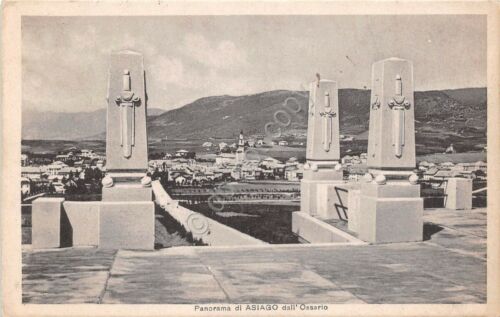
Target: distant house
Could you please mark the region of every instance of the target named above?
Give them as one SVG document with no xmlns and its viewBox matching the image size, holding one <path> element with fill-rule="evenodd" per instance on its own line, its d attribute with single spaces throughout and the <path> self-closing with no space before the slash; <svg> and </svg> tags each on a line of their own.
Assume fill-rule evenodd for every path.
<svg viewBox="0 0 500 317">
<path fill-rule="evenodd" d="M 180 186 L 186 184 L 187 180 L 184 176 L 180 175 L 178 176 L 174 179 L 176 185 Z"/>
<path fill-rule="evenodd" d="M 30 166 L 25 166 L 21 167 L 21 176 L 24 177 L 28 178 L 32 180 L 36 180 L 40 179 L 43 173 L 42 169 L 40 167 Z"/>
<path fill-rule="evenodd" d="M 359 157 L 362 162 L 364 163 L 368 162 L 367 161 L 368 156 L 367 153 L 361 153 Z"/>
<path fill-rule="evenodd" d="M 241 167 L 237 166 L 231 170 L 231 177 L 235 180 L 240 180 L 242 177 L 242 171 Z"/>
<path fill-rule="evenodd" d="M 282 140 L 278 142 L 278 145 L 281 146 L 288 146 L 289 142 L 288 144 L 288 141 Z"/>
<path fill-rule="evenodd" d="M 80 156 L 85 157 L 91 158 L 92 157 L 95 155 L 93 150 L 86 149 L 82 149 L 81 152 Z"/>
<path fill-rule="evenodd" d="M 29 158 L 27 154 L 21 154 L 21 166 L 27 166 L 29 161 Z"/>
<path fill-rule="evenodd" d="M 232 164 L 234 165 L 236 162 L 236 154 L 232 153 L 221 153 L 217 155 L 215 159 L 215 162 L 217 165 Z"/>
<path fill-rule="evenodd" d="M 446 154 L 451 154 L 456 153 L 456 151 L 453 146 L 453 144 L 452 144 L 446 148 L 445 153 Z"/>
<path fill-rule="evenodd" d="M 219 150 L 222 150 L 228 147 L 228 144 L 224 142 L 222 142 L 218 144 L 219 148 Z"/>
<path fill-rule="evenodd" d="M 357 165 L 352 165 L 348 168 L 349 178 L 351 180 L 359 181 L 368 171 L 368 168 L 366 164 L 355 164 Z"/>
<path fill-rule="evenodd" d="M 267 158 L 261 161 L 261 165 L 262 165 L 271 169 L 275 167 L 276 166 L 281 164 L 281 161 L 280 161 L 276 159 L 271 157 L 267 157 Z"/>
<path fill-rule="evenodd" d="M 345 137 L 340 139 L 341 142 L 351 142 L 355 139 L 354 138 L 353 136 L 348 136 L 350 137 Z"/>
<path fill-rule="evenodd" d="M 303 169 L 301 169 L 297 166 L 296 165 L 292 165 L 290 166 L 286 166 L 284 172 L 285 170 L 285 174 L 284 176 L 286 180 L 291 181 L 300 181 L 301 178 L 302 180 L 303 174 Z"/>
<path fill-rule="evenodd" d="M 422 161 L 418 163 L 418 167 L 424 169 L 428 169 L 430 167 L 429 162 L 425 161 Z"/>
<path fill-rule="evenodd" d="M 296 157 L 292 157 L 288 159 L 285 163 L 285 165 L 297 165 L 298 163 L 298 159 Z"/>
<path fill-rule="evenodd" d="M 247 142 L 248 146 L 251 147 L 255 147 L 256 145 L 256 141 L 253 139 L 249 139 Z"/>
<path fill-rule="evenodd" d="M 186 157 L 189 152 L 187 150 L 181 149 L 177 151 L 176 150 L 175 156 L 178 157 Z"/>
<path fill-rule="evenodd" d="M 446 168 L 451 168 L 455 166 L 455 164 L 451 162 L 443 162 L 445 163 L 441 163 L 440 166 Z"/>
<path fill-rule="evenodd" d="M 433 179 L 434 175 L 439 171 L 439 169 L 435 167 L 432 167 L 428 169 L 423 173 L 423 180 L 428 180 Z"/>
<path fill-rule="evenodd" d="M 209 141 L 205 142 L 202 144 L 202 147 L 208 148 L 213 146 L 213 143 L 211 142 L 207 142 Z"/>
<path fill-rule="evenodd" d="M 344 165 L 351 165 L 352 163 L 352 161 L 353 157 L 349 155 L 345 155 L 345 156 L 341 158 L 341 164 Z"/>
<path fill-rule="evenodd" d="M 475 170 L 480 170 L 484 172 L 487 172 L 487 163 L 486 163 L 482 161 L 477 161 L 475 164 Z"/>
<path fill-rule="evenodd" d="M 441 180 L 443 180 L 454 177 L 463 177 L 460 172 L 448 170 L 441 170 L 434 174 L 432 178 L 432 179 Z"/>
<path fill-rule="evenodd" d="M 23 177 L 21 179 L 21 194 L 24 195 L 29 195 L 31 191 L 31 182 L 29 178 Z"/>
</svg>

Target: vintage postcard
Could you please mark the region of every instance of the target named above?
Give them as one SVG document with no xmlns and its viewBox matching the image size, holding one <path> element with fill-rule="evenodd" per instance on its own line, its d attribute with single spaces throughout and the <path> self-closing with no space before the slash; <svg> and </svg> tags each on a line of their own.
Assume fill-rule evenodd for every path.
<svg viewBox="0 0 500 317">
<path fill-rule="evenodd" d="M 494 2 L 224 2 L 4 1 L 3 6 L 2 178 L 3 312 L 5 316 L 406 316 L 499 316 L 499 280 L 498 151 L 498 69 L 499 5 Z"/>
</svg>

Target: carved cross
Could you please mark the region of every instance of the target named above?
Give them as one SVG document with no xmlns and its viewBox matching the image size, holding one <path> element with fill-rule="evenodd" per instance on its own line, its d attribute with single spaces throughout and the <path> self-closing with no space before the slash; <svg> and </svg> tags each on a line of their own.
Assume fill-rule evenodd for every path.
<svg viewBox="0 0 500 317">
<path fill-rule="evenodd" d="M 402 80 L 400 75 L 398 74 L 395 81 L 396 86 L 395 88 L 396 92 L 393 98 L 389 101 L 388 105 L 391 110 L 392 108 L 392 124 L 393 122 L 392 131 L 392 137 L 395 157 L 401 158 L 403 149 L 405 142 L 405 111 L 411 107 L 410 103 L 402 93 Z"/>
<path fill-rule="evenodd" d="M 332 121 L 335 116 L 336 118 L 336 114 L 331 107 L 330 102 L 330 96 L 328 92 L 326 92 L 325 95 L 325 107 L 323 112 L 320 112 L 320 116 L 323 117 L 323 129 L 324 133 L 322 142 L 324 150 L 327 152 L 331 149 L 330 148 L 332 141 L 332 132 L 333 134 L 332 127 Z"/>
<path fill-rule="evenodd" d="M 123 88 L 121 94 L 114 100 L 119 108 L 120 106 L 120 143 L 122 147 L 123 155 L 126 158 L 130 158 L 132 154 L 132 146 L 134 146 L 135 138 L 135 107 L 139 106 L 141 102 L 140 97 L 135 95 L 131 90 L 131 82 L 130 73 L 128 69 L 123 70 Z"/>
</svg>

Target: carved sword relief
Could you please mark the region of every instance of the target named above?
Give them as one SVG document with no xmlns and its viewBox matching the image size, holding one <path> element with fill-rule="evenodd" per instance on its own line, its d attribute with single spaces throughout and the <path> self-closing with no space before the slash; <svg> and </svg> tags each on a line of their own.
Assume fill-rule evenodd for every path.
<svg viewBox="0 0 500 317">
<path fill-rule="evenodd" d="M 330 101 L 330 96 L 327 91 L 325 94 L 325 104 L 324 111 L 319 113 L 322 118 L 323 116 L 323 132 L 324 132 L 322 141 L 323 145 L 323 148 L 327 153 L 330 149 L 332 141 L 333 127 L 332 128 L 333 123 L 332 121 L 336 114 L 331 106 Z"/>
<path fill-rule="evenodd" d="M 407 110 L 411 107 L 410 103 L 402 93 L 402 80 L 400 75 L 398 74 L 395 79 L 395 90 L 396 92 L 393 98 L 389 101 L 388 105 L 391 110 L 392 108 L 392 138 L 395 156 L 399 158 L 402 157 L 402 153 L 405 142 L 405 110 Z"/>
<path fill-rule="evenodd" d="M 132 146 L 134 146 L 135 140 L 135 108 L 139 106 L 141 102 L 140 97 L 135 95 L 131 90 L 131 82 L 130 73 L 128 69 L 123 70 L 123 88 L 121 94 L 114 100 L 119 108 L 120 106 L 120 140 L 124 158 L 130 158 L 132 154 Z"/>
</svg>

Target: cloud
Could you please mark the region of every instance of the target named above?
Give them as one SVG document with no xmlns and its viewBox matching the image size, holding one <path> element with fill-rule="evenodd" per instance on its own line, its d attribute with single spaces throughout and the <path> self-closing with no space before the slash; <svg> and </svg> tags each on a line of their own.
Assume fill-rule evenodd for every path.
<svg viewBox="0 0 500 317">
<path fill-rule="evenodd" d="M 232 41 L 224 40 L 221 41 L 212 45 L 206 38 L 199 34 L 187 34 L 184 39 L 183 46 L 183 50 L 186 55 L 192 58 L 199 63 L 208 67 L 212 67 L 218 69 L 233 69 L 236 67 L 243 67 L 248 65 L 245 51 L 237 47 Z"/>
</svg>

